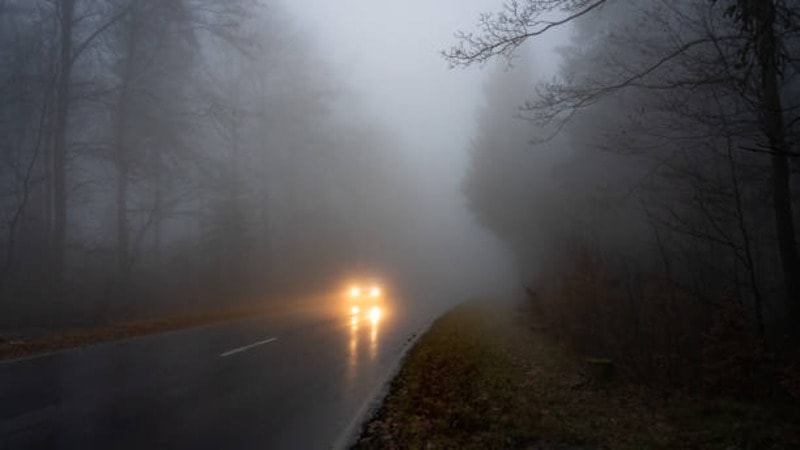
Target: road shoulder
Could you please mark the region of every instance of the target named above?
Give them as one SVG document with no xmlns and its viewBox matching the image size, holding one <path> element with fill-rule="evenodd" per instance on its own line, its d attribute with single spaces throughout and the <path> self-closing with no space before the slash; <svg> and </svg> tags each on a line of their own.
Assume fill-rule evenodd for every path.
<svg viewBox="0 0 800 450">
<path fill-rule="evenodd" d="M 513 308 L 471 304 L 458 307 L 436 321 L 409 353 L 401 370 L 391 383 L 390 392 L 374 417 L 366 423 L 355 448 L 562 448 L 797 448 L 800 444 L 800 424 L 797 406 L 752 404 L 719 398 L 701 398 L 618 381 L 601 385 L 586 377 L 586 361 L 550 340 L 540 331 L 532 329 L 526 316 Z"/>
</svg>

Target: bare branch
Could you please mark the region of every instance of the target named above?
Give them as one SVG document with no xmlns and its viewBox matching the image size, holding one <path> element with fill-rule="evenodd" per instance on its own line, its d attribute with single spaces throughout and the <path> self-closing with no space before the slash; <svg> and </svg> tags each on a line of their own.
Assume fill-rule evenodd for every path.
<svg viewBox="0 0 800 450">
<path fill-rule="evenodd" d="M 452 67 L 466 67 L 476 63 L 483 63 L 497 56 L 510 57 L 517 48 L 530 38 L 541 35 L 552 29 L 568 23 L 605 4 L 607 0 L 580 0 L 576 1 L 556 0 L 528 0 L 522 5 L 516 0 L 504 4 L 503 11 L 497 14 L 482 14 L 478 22 L 479 34 L 468 32 L 457 32 L 455 37 L 459 40 L 459 44 L 441 53 Z M 557 11 L 565 12 L 569 15 L 558 20 L 546 20 L 542 18 Z"/>
</svg>

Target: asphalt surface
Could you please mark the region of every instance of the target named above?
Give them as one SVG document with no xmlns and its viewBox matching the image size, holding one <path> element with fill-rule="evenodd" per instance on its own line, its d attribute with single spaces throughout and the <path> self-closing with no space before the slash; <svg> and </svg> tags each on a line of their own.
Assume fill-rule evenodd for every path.
<svg viewBox="0 0 800 450">
<path fill-rule="evenodd" d="M 305 311 L 239 321 L 66 351 L 33 358 L 0 363 L 0 449 L 174 448 L 213 449 L 323 449 L 346 445 L 377 396 L 416 334 L 432 319 L 432 314 L 386 313 L 377 321 L 363 315 L 355 321 L 345 312 L 315 314 Z"/>
</svg>

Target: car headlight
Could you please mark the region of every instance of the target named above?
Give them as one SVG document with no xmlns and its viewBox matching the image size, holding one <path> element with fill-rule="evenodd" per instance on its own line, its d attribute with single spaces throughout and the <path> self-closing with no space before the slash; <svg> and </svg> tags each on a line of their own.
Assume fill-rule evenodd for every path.
<svg viewBox="0 0 800 450">
<path fill-rule="evenodd" d="M 376 287 L 373 287 L 370 292 L 371 296 L 373 297 L 377 297 L 381 295 L 381 291 L 380 288 Z"/>
</svg>

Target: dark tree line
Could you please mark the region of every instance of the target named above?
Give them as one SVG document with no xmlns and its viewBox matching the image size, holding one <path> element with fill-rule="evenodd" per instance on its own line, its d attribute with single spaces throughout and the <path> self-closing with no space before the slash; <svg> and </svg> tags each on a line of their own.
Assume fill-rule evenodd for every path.
<svg viewBox="0 0 800 450">
<path fill-rule="evenodd" d="M 790 1 L 708 0 L 633 2 L 618 0 L 548 1 L 509 1 L 501 12 L 481 16 L 477 32 L 459 34 L 459 44 L 443 54 L 455 66 L 487 62 L 498 57 L 515 58 L 512 72 L 497 71 L 487 87 L 487 102 L 464 189 L 478 218 L 513 247 L 556 332 L 588 352 L 611 354 L 640 375 L 696 384 L 699 374 L 755 383 L 759 366 L 779 381 L 790 368 L 800 320 L 800 278 L 796 223 L 798 215 L 798 68 L 798 5 Z M 561 26 L 571 26 L 572 42 L 561 50 L 562 64 L 554 78 L 547 79 L 537 66 L 536 37 Z M 780 356 L 780 365 L 764 355 Z M 528 102 L 513 101 L 526 94 Z"/>
<path fill-rule="evenodd" d="M 370 126 L 347 120 L 348 100 L 310 46 L 276 3 L 250 0 L 7 0 L 0 2 L 0 233 L 0 316 L 5 327 L 68 325 L 168 310 L 260 300 L 291 291 L 310 291 L 335 277 L 350 260 L 372 258 L 370 244 L 357 255 L 357 244 L 374 228 L 395 226 L 399 203 L 406 201 L 398 171 L 400 162 L 381 133 Z"/>
</svg>

